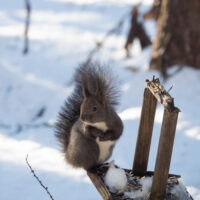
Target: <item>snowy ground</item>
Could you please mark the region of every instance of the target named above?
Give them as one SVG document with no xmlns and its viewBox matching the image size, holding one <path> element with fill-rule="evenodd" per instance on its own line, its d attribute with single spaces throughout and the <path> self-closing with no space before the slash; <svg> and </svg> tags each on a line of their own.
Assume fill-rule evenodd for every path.
<svg viewBox="0 0 200 200">
<path fill-rule="evenodd" d="M 125 14 L 129 11 L 133 1 L 129 0 L 120 1 L 112 0 L 32 0 L 33 7 L 30 34 L 30 53 L 26 56 L 22 56 L 24 23 L 25 13 L 23 0 L 17 0 L 13 1 L 1 0 L 0 7 L 0 103 L 1 107 L 0 112 L 0 200 L 10 200 L 16 198 L 25 200 L 48 199 L 47 195 L 32 176 L 25 162 L 25 157 L 29 153 L 29 161 L 38 175 L 48 187 L 56 200 L 73 199 L 101 199 L 83 170 L 76 170 L 65 164 L 54 135 L 54 129 L 44 124 L 52 124 L 56 119 L 57 113 L 64 100 L 70 93 L 72 89 L 71 79 L 76 65 L 86 59 L 88 53 L 94 46 L 96 41 L 101 40 L 106 32 Z M 132 53 L 134 58 L 127 60 L 123 59 L 125 54 L 122 48 L 124 44 L 128 25 L 128 18 L 120 35 L 110 37 L 105 46 L 96 58 L 108 63 L 119 76 L 122 88 L 122 95 L 121 104 L 118 110 L 123 120 L 125 128 L 123 135 L 116 146 L 112 158 L 120 167 L 131 168 L 138 126 L 145 79 L 151 79 L 153 74 L 160 76 L 156 71 L 147 71 L 151 47 L 142 52 L 136 40 Z M 165 83 L 166 88 L 174 86 L 171 93 L 175 98 L 176 105 L 181 109 L 170 172 L 182 175 L 184 181 L 195 200 L 200 200 L 200 159 L 199 155 L 200 147 L 200 72 L 189 69 L 184 69 L 179 73 L 173 76 Z M 162 119 L 162 108 L 158 107 L 156 118 L 149 166 L 149 170 L 153 170 L 154 166 L 160 127 Z M 153 22 L 147 22 L 146 27 L 152 38 L 154 34 L 153 28 Z M 145 0 L 141 12 L 148 10 L 151 0 Z M 139 68 L 138 72 L 131 72 L 124 67 L 133 65 Z"/>
</svg>

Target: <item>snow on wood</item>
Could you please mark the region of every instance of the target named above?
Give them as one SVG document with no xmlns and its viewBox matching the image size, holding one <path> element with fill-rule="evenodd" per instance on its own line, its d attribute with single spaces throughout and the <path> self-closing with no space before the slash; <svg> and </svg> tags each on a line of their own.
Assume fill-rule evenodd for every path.
<svg viewBox="0 0 200 200">
<path fill-rule="evenodd" d="M 98 168 L 96 173 L 93 176 L 92 181 L 98 189 L 99 184 L 101 187 L 101 191 L 105 190 L 107 194 L 100 192 L 104 200 L 149 200 L 152 185 L 153 177 L 153 172 L 147 172 L 145 176 L 135 176 L 131 170 L 124 170 L 116 166 L 111 165 L 111 170 L 108 164 L 104 164 Z M 183 181 L 181 177 L 177 175 L 170 174 L 167 181 L 167 184 L 165 200 L 193 200 L 191 196 L 184 185 Z M 120 191 L 122 183 L 123 185 L 123 190 Z M 123 172 L 125 172 L 126 178 L 124 178 Z M 113 191 L 113 186 L 115 189 Z M 118 186 L 118 191 L 116 188 Z"/>
</svg>

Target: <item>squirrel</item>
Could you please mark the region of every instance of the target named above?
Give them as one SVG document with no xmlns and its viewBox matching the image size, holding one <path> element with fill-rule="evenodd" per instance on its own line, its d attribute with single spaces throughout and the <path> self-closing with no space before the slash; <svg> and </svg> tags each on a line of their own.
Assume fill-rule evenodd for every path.
<svg viewBox="0 0 200 200">
<path fill-rule="evenodd" d="M 123 123 L 115 110 L 115 106 L 118 105 L 118 97 L 119 92 L 114 84 L 114 80 L 107 68 L 101 66 L 97 64 L 90 63 L 86 65 L 80 65 L 74 76 L 75 86 L 74 90 L 70 97 L 67 100 L 59 113 L 56 125 L 56 135 L 63 149 L 66 161 L 74 167 L 82 168 L 86 170 L 90 170 L 103 163 L 111 156 L 114 145 L 121 135 L 123 130 Z"/>
</svg>

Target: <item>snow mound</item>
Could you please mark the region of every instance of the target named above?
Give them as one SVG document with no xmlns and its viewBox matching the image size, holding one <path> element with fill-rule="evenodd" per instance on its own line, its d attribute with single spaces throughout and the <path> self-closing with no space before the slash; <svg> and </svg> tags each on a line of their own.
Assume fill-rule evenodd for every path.
<svg viewBox="0 0 200 200">
<path fill-rule="evenodd" d="M 119 193 L 123 192 L 127 185 L 127 179 L 125 171 L 123 169 L 119 168 L 116 167 L 114 162 L 113 160 L 110 164 L 109 168 L 105 176 L 104 181 L 105 179 L 105 184 L 108 186 L 110 191 L 114 193 Z"/>
<path fill-rule="evenodd" d="M 142 177 L 136 176 L 135 176 L 131 170 L 126 170 L 122 169 L 115 165 L 114 161 L 112 161 L 109 165 L 109 166 L 106 172 L 104 172 L 100 173 L 105 183 L 111 193 L 111 195 L 117 196 L 121 199 L 125 199 L 144 200 L 148 200 L 150 197 L 151 190 L 153 179 L 153 175 L 148 174 L 148 175 Z M 165 200 L 192 200 L 192 198 L 184 185 L 183 181 L 181 177 L 176 175 L 170 175 L 170 177 L 168 178 L 166 190 L 166 195 Z"/>
</svg>

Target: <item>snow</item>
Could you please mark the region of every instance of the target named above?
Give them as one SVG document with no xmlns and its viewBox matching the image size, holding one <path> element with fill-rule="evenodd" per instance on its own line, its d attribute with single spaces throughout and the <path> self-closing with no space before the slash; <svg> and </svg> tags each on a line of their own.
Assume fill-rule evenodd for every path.
<svg viewBox="0 0 200 200">
<path fill-rule="evenodd" d="M 91 183 L 84 170 L 72 168 L 66 164 L 57 141 L 54 135 L 54 130 L 51 125 L 56 120 L 57 114 L 66 97 L 70 94 L 73 88 L 72 79 L 76 66 L 86 59 L 89 52 L 95 46 L 95 42 L 101 40 L 109 29 L 125 14 L 130 11 L 132 3 L 138 3 L 131 0 L 118 1 L 114 0 L 37 0 L 31 1 L 33 9 L 31 17 L 30 38 L 30 52 L 27 56 L 22 55 L 24 25 L 25 19 L 24 0 L 11 1 L 1 0 L 0 15 L 0 40 L 1 44 L 0 53 L 0 166 L 0 193 L 3 200 L 22 199 L 33 200 L 48 199 L 47 195 L 31 174 L 25 160 L 27 153 L 29 157 L 29 161 L 38 176 L 49 189 L 55 199 L 59 200 L 70 199 L 76 200 L 81 199 L 101 199 L 95 188 Z M 125 59 L 125 53 L 122 48 L 125 42 L 125 36 L 128 29 L 129 20 L 127 18 L 121 34 L 111 36 L 106 42 L 103 49 L 94 58 L 111 66 L 114 73 L 118 74 L 122 90 L 121 101 L 118 111 L 124 123 L 124 133 L 115 146 L 112 157 L 121 168 L 131 168 L 137 135 L 144 87 L 146 79 L 151 79 L 153 75 L 160 77 L 159 73 L 155 71 L 147 71 L 151 52 L 151 46 L 142 51 L 137 40 L 134 44 L 132 50 L 133 59 Z M 161 77 L 161 81 L 168 90 L 173 84 L 173 88 L 170 92 L 175 99 L 175 103 L 181 110 L 179 117 L 171 165 L 170 172 L 181 175 L 188 190 L 196 200 L 200 200 L 200 161 L 199 157 L 200 147 L 200 71 L 184 67 L 180 72 L 173 75 L 165 82 Z M 158 106 L 156 116 L 148 169 L 154 170 L 157 147 L 163 111 L 162 107 Z M 152 28 L 156 25 L 152 22 L 146 22 L 145 28 L 149 31 L 149 35 L 153 38 L 155 32 Z M 144 0 L 141 12 L 148 9 L 152 0 Z M 38 118 L 34 118 L 41 109 L 45 109 L 43 115 Z M 139 71 L 133 72 L 125 67 L 133 66 Z M 171 75 L 178 67 L 174 67 L 170 72 Z"/>
<path fill-rule="evenodd" d="M 153 178 L 152 176 L 144 176 L 142 177 L 136 176 L 128 171 L 120 168 L 116 166 L 115 165 L 114 161 L 110 161 L 108 169 L 106 173 L 101 175 L 103 179 L 105 184 L 111 193 L 114 193 L 121 196 L 122 199 L 127 197 L 133 199 L 142 199 L 146 200 L 149 199 L 151 191 L 152 186 Z M 168 179 L 166 190 L 166 200 L 172 200 L 170 199 L 179 200 L 187 200 L 191 199 L 191 197 L 187 190 L 181 177 L 171 176 Z"/>
<path fill-rule="evenodd" d="M 126 174 L 124 170 L 115 166 L 115 162 L 113 161 L 111 161 L 109 165 L 108 171 L 107 171 L 105 176 L 104 179 L 105 183 L 109 188 L 110 191 L 114 193 L 119 193 L 124 192 L 125 189 L 127 185 L 127 179 Z"/>
<path fill-rule="evenodd" d="M 152 177 L 143 177 L 140 179 L 138 179 L 138 181 L 137 185 L 140 185 L 141 188 L 135 188 L 127 192 L 125 192 L 125 196 L 127 196 L 134 199 L 149 199 L 152 185 Z M 171 182 L 168 182 L 167 191 L 166 189 L 167 197 L 166 199 L 174 199 L 186 200 L 191 199 L 185 187 L 182 179 L 180 178 L 176 178 L 174 179 L 176 183 Z"/>
<path fill-rule="evenodd" d="M 178 180 L 179 184 L 175 185 L 173 189 L 172 187 L 171 194 L 172 194 L 179 198 L 179 199 L 184 200 L 188 200 L 189 195 L 188 194 L 186 190 L 182 179 L 181 178 Z"/>
<path fill-rule="evenodd" d="M 149 197 L 150 191 L 152 184 L 152 178 L 150 177 L 142 177 L 139 181 L 140 186 L 141 184 L 141 189 L 133 191 L 127 192 L 125 192 L 125 195 L 129 196 L 131 198 L 142 198 L 147 199 L 145 198 Z"/>
</svg>

